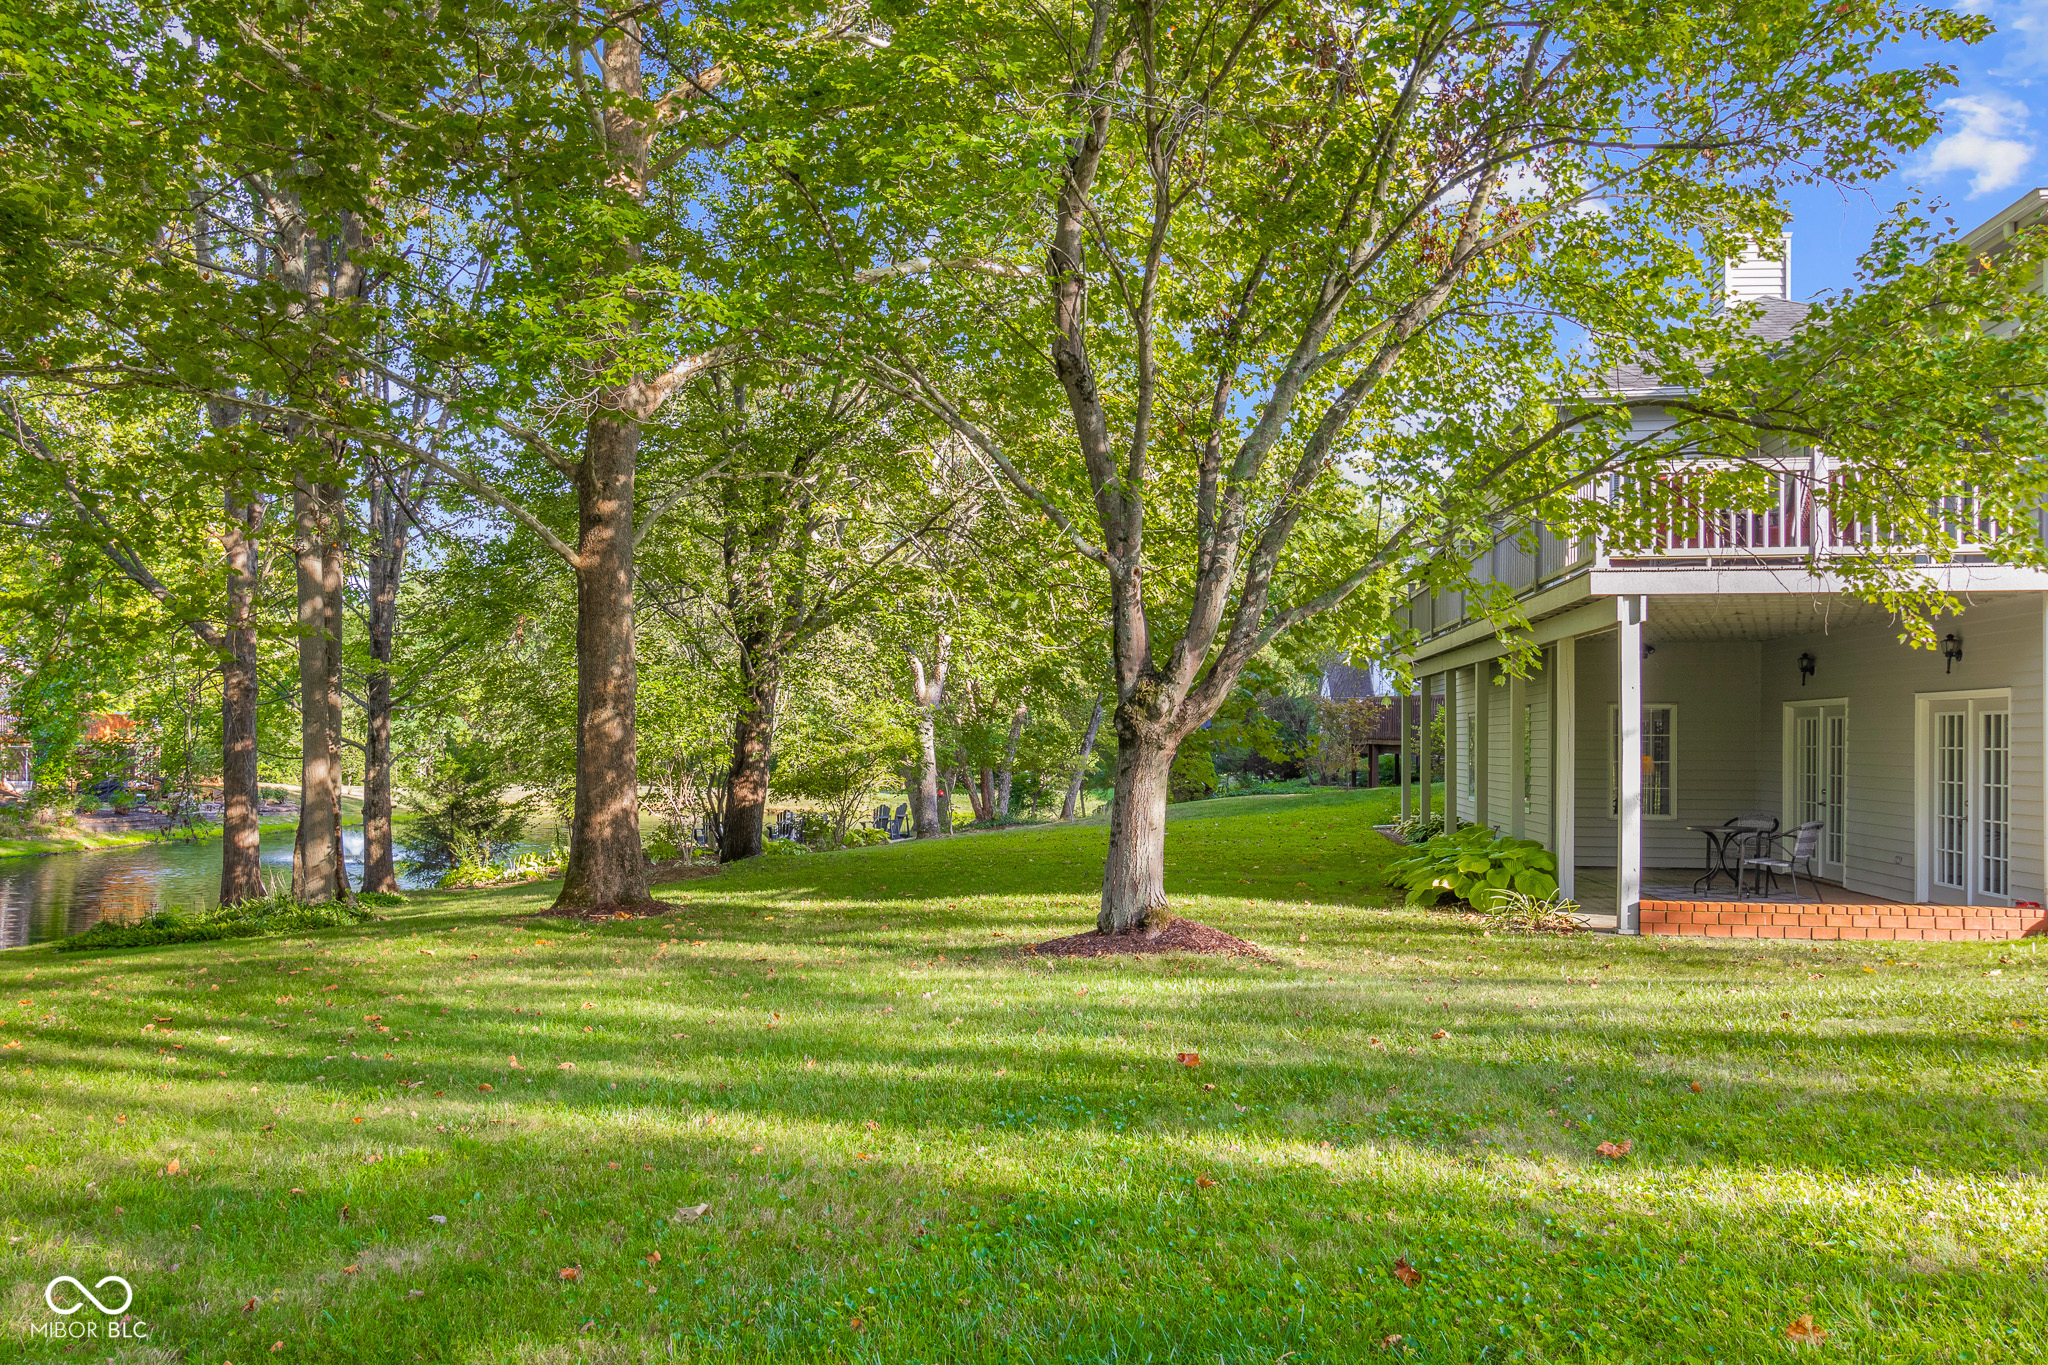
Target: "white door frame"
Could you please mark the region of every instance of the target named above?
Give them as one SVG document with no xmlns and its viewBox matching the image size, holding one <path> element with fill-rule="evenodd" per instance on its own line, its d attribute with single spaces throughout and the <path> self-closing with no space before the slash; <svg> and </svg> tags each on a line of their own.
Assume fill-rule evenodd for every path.
<svg viewBox="0 0 2048 1365">
<path fill-rule="evenodd" d="M 1782 825 L 1785 830 L 1796 830 L 1798 822 L 1790 817 L 1799 807 L 1797 784 L 1796 712 L 1802 708 L 1823 708 L 1833 706 L 1842 708 L 1845 724 L 1850 713 L 1850 703 L 1847 697 L 1815 697 L 1783 702 L 1781 718 L 1781 810 L 1784 814 Z M 1825 864 L 1824 856 L 1816 855 L 1815 866 L 1832 866 L 1837 876 L 1846 887 L 1849 844 L 1848 834 L 1846 828 L 1840 832 L 1844 853 L 1838 864 Z M 1847 798 L 1845 793 L 1842 801 L 1846 822 Z M 1849 743 L 1845 734 L 1845 750 Z M 1845 781 L 1847 760 L 1845 751 Z"/>
<path fill-rule="evenodd" d="M 2003 687 L 1915 693 L 1914 732 L 1914 782 L 1915 900 L 1920 903 L 1932 903 L 1932 870 L 1934 809 L 1931 794 L 1932 762 L 1932 715 L 1936 703 L 1959 702 L 2002 704 L 2009 714 L 2012 706 L 2012 688 Z M 1974 726 L 1969 727 L 1969 784 L 1977 781 L 1977 738 Z M 1975 883 L 1976 869 L 1966 864 L 1965 902 L 1971 900 L 1967 888 Z M 1987 903 L 2010 904 L 2010 877 L 2007 896 L 1981 898 Z M 1973 848 L 1976 819 L 1973 802 L 1971 819 Z"/>
</svg>

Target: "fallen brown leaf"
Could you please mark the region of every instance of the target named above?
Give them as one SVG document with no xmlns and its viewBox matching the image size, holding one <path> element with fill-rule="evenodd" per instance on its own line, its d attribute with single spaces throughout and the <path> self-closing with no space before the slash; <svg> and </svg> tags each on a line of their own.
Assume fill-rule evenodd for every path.
<svg viewBox="0 0 2048 1365">
<path fill-rule="evenodd" d="M 357 1273 L 359 1269 L 359 1265 L 351 1265 L 343 1268 L 341 1273 L 348 1274 L 353 1274 Z"/>
<path fill-rule="evenodd" d="M 245 1313 L 253 1312 L 258 1305 L 259 1300 L 252 1296 L 242 1308 Z"/>
<path fill-rule="evenodd" d="M 1432 1040 L 1440 1040 L 1448 1037 L 1447 1030 L 1439 1029 L 1433 1032 L 1430 1036 Z"/>
<path fill-rule="evenodd" d="M 1405 1286 L 1412 1287 L 1420 1283 L 1423 1277 L 1422 1273 L 1413 1268 L 1405 1257 L 1398 1258 L 1393 1264 L 1392 1269 L 1393 1273 Z"/>
<path fill-rule="evenodd" d="M 581 1267 L 562 1267 L 558 1272 L 558 1278 L 563 1281 L 573 1282 L 580 1281 L 582 1277 Z"/>
<path fill-rule="evenodd" d="M 1598 1155 L 1612 1159 L 1625 1156 L 1632 1150 L 1632 1139 L 1624 1139 L 1620 1142 L 1603 1141 L 1594 1149 Z"/>
<path fill-rule="evenodd" d="M 1200 1066 L 1201 1062 L 1199 1054 L 1195 1052 L 1180 1052 L 1175 1055 L 1181 1065 L 1192 1068 Z"/>
<path fill-rule="evenodd" d="M 1206 1175 L 1201 1175 L 1196 1178 L 1196 1183 L 1199 1188 L 1213 1188 L 1218 1182 Z"/>
<path fill-rule="evenodd" d="M 1694 1093 L 1702 1093 L 1705 1087 L 1698 1081 L 1690 1083 L 1689 1089 Z"/>
<path fill-rule="evenodd" d="M 1828 1335 L 1826 1330 L 1816 1325 L 1810 1314 L 1802 1314 L 1784 1329 L 1786 1337 L 1796 1345 L 1817 1345 L 1824 1341 Z"/>
<path fill-rule="evenodd" d="M 693 1206 L 680 1207 L 673 1216 L 671 1221 L 686 1223 L 697 1221 L 707 1214 L 711 1208 L 711 1204 L 703 1203 Z"/>
</svg>

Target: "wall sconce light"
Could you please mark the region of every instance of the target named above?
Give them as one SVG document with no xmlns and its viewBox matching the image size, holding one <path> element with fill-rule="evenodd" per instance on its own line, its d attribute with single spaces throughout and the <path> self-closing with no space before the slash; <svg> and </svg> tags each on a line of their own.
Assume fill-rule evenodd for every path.
<svg viewBox="0 0 2048 1365">
<path fill-rule="evenodd" d="M 1816 667 L 1815 657 L 1809 652 L 1803 652 L 1798 658 L 1797 663 L 1801 678 L 1801 686 L 1804 687 L 1809 679 L 1814 675 Z"/>
<path fill-rule="evenodd" d="M 1952 672 L 1953 664 L 1964 656 L 1961 638 L 1952 633 L 1945 636 L 1942 642 L 1941 651 L 1945 661 L 1945 673 Z"/>
<path fill-rule="evenodd" d="M 1654 644 L 1645 642 L 1642 649 L 1642 656 L 1645 658 L 1652 656 L 1656 651 Z"/>
</svg>

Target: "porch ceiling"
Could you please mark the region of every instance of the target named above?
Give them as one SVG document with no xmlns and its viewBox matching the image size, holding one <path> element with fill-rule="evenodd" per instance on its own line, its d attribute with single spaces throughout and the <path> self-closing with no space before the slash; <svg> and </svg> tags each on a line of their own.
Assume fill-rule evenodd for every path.
<svg viewBox="0 0 2048 1365">
<path fill-rule="evenodd" d="M 1653 643 L 1718 640 L 1766 640 L 1854 625 L 1885 624 L 1893 617 L 1884 607 L 1838 594 L 1782 594 L 1778 595 L 1679 595 L 1650 597 L 1643 628 L 1645 638 Z"/>
</svg>

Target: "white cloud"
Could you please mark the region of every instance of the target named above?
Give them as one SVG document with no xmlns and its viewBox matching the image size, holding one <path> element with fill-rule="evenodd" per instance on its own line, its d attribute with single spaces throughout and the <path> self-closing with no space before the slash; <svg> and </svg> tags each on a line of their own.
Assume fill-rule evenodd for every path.
<svg viewBox="0 0 2048 1365">
<path fill-rule="evenodd" d="M 2027 137 L 2027 106 L 1998 94 L 1964 95 L 1945 101 L 1942 107 L 1954 116 L 1956 130 L 1933 144 L 1925 169 L 1939 175 L 1966 173 L 1972 176 L 1969 194 L 1974 197 L 2006 188 L 2018 181 L 2034 156 L 2034 143 Z"/>
<path fill-rule="evenodd" d="M 2008 58 L 1997 74 L 2024 79 L 2040 75 L 2048 63 L 2048 0 L 2015 0 L 2014 3 L 1987 6 L 2008 44 Z"/>
</svg>

